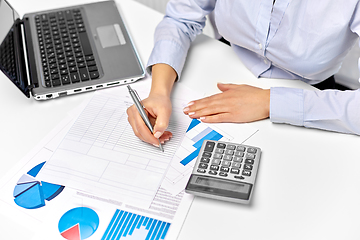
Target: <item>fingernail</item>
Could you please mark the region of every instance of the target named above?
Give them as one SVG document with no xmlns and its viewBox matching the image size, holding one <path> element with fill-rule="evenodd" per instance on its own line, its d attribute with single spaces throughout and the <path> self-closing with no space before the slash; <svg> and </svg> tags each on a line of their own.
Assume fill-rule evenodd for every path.
<svg viewBox="0 0 360 240">
<path fill-rule="evenodd" d="M 186 107 L 182 110 L 185 112 L 189 111 L 189 109 L 190 108 Z"/>
<path fill-rule="evenodd" d="M 193 105 L 195 103 L 193 102 L 189 102 L 187 105 L 187 107 Z"/>
<path fill-rule="evenodd" d="M 169 141 L 171 139 L 167 138 L 165 139 L 163 140 L 165 141 Z"/>
<path fill-rule="evenodd" d="M 196 112 L 192 112 L 188 113 L 188 115 L 194 115 L 195 113 Z"/>
<path fill-rule="evenodd" d="M 154 145 L 153 146 L 158 147 L 160 146 L 156 144 L 152 144 Z"/>
<path fill-rule="evenodd" d="M 162 134 L 161 132 L 157 131 L 154 135 L 155 138 L 160 138 Z"/>
<path fill-rule="evenodd" d="M 205 120 L 205 117 L 200 117 L 200 120 Z"/>
</svg>

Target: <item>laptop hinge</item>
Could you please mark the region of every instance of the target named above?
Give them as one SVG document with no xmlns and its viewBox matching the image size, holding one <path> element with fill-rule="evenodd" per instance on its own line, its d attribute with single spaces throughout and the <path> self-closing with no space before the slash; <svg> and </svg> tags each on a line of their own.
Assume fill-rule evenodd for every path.
<svg viewBox="0 0 360 240">
<path fill-rule="evenodd" d="M 29 90 L 39 87 L 38 77 L 35 56 L 34 47 L 31 34 L 30 22 L 28 17 L 26 17 L 22 20 L 22 24 L 23 28 L 22 27 L 24 39 L 23 40 L 23 45 L 26 50 L 24 53 L 26 61 L 27 70 L 29 82 Z"/>
<path fill-rule="evenodd" d="M 21 43 L 23 47 L 23 49 L 25 49 L 27 50 L 23 51 L 24 58 L 25 64 L 26 74 L 28 83 L 27 90 L 28 92 L 32 92 L 31 91 L 35 86 L 32 82 L 30 78 L 28 66 L 28 62 L 27 49 L 26 44 L 25 45 L 26 38 L 24 34 L 24 22 L 23 20 L 19 20 L 20 26 L 20 28 L 22 39 L 21 38 L 22 42 Z"/>
<path fill-rule="evenodd" d="M 7 35 L 1 44 L 1 48 L 8 49 L 13 49 L 12 51 L 10 50 L 12 58 L 14 62 L 15 68 L 13 71 L 9 68 L 10 69 L 3 69 L 7 74 L 9 78 L 28 98 L 30 97 L 29 86 L 27 74 L 26 63 L 24 54 L 24 50 L 22 33 L 21 28 L 22 22 L 19 18 L 14 21 L 14 23 L 12 26 Z"/>
</svg>

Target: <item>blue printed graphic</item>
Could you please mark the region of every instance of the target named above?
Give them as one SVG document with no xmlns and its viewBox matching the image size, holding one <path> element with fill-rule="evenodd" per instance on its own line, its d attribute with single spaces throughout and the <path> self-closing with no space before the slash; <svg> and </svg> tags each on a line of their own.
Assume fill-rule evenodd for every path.
<svg viewBox="0 0 360 240">
<path fill-rule="evenodd" d="M 181 161 L 180 162 L 181 164 L 185 166 L 197 157 L 198 155 L 204 140 L 212 140 L 217 141 L 219 140 L 224 136 L 208 127 L 204 130 L 191 139 L 191 140 L 195 142 L 193 146 L 197 149 Z M 193 119 L 187 131 L 188 132 L 200 123 L 200 121 L 196 119 Z"/>
<path fill-rule="evenodd" d="M 164 239 L 167 233 L 170 226 L 170 223 L 147 217 L 121 210 L 116 210 L 116 211 L 103 236 L 100 240 L 110 240 L 115 239 L 119 240 L 122 239 L 151 240 L 157 240 Z"/>
<path fill-rule="evenodd" d="M 45 162 L 39 164 L 33 168 L 25 174 L 18 180 L 17 184 L 14 189 L 13 193 L 14 201 L 18 206 L 28 209 L 34 209 L 39 208 L 45 206 L 45 200 L 49 201 L 56 197 L 63 191 L 64 187 L 59 185 L 41 181 L 37 181 L 35 178 L 43 166 L 44 166 Z"/>
<path fill-rule="evenodd" d="M 63 237 L 69 240 L 81 240 L 86 239 L 93 235 L 97 229 L 99 225 L 99 218 L 96 212 L 90 208 L 84 207 L 78 207 L 68 211 L 63 215 L 59 221 L 58 226 L 59 231 Z"/>
</svg>

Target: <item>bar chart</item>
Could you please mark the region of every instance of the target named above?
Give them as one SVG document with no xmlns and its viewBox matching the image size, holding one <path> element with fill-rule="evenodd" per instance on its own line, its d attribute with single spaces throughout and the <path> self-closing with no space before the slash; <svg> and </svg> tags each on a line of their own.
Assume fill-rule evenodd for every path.
<svg viewBox="0 0 360 240">
<path fill-rule="evenodd" d="M 202 145 L 203 141 L 206 140 L 213 140 L 218 141 L 224 136 L 209 127 L 207 127 L 194 137 L 191 140 L 196 143 L 192 145 L 197 149 L 194 151 L 180 162 L 181 164 L 185 166 L 197 157 Z M 193 119 L 187 131 L 188 132 L 201 123 L 198 119 Z"/>
<path fill-rule="evenodd" d="M 121 210 L 116 210 L 110 223 L 101 240 L 119 239 L 148 240 L 157 240 L 164 239 L 167 233 L 170 226 L 170 223 L 153 218 L 143 216 L 129 212 Z"/>
</svg>

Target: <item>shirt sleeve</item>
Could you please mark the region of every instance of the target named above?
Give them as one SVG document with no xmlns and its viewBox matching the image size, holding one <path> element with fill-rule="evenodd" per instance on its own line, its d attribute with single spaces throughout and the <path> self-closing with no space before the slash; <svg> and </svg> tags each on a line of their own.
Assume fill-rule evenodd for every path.
<svg viewBox="0 0 360 240">
<path fill-rule="evenodd" d="M 270 118 L 273 123 L 284 123 L 311 128 L 316 128 L 331 131 L 360 135 L 360 90 L 349 91 L 327 90 L 322 91 L 314 90 L 308 90 L 288 88 L 280 88 L 276 87 L 271 89 L 270 104 Z"/>
<path fill-rule="evenodd" d="M 331 131 L 360 135 L 360 89 L 351 91 L 325 90 L 324 91 L 287 88 L 280 88 L 276 87 L 271 89 L 270 98 L 270 120 L 275 123 L 284 123 L 311 128 L 316 128 Z M 349 25 L 349 29 L 360 36 L 360 8 L 359 2 L 355 9 Z M 359 72 L 360 70 L 360 60 L 359 62 Z"/>
<path fill-rule="evenodd" d="M 154 42 L 154 46 L 146 67 L 147 71 L 151 74 L 151 66 L 158 63 L 164 63 L 170 65 L 177 73 L 179 80 L 184 65 L 187 53 L 191 43 L 195 38 L 195 37 L 201 33 L 205 25 L 206 17 L 214 8 L 216 0 L 209 0 L 205 1 L 197 0 L 170 0 L 166 9 L 166 14 L 162 21 L 160 22 L 155 31 Z"/>
</svg>

